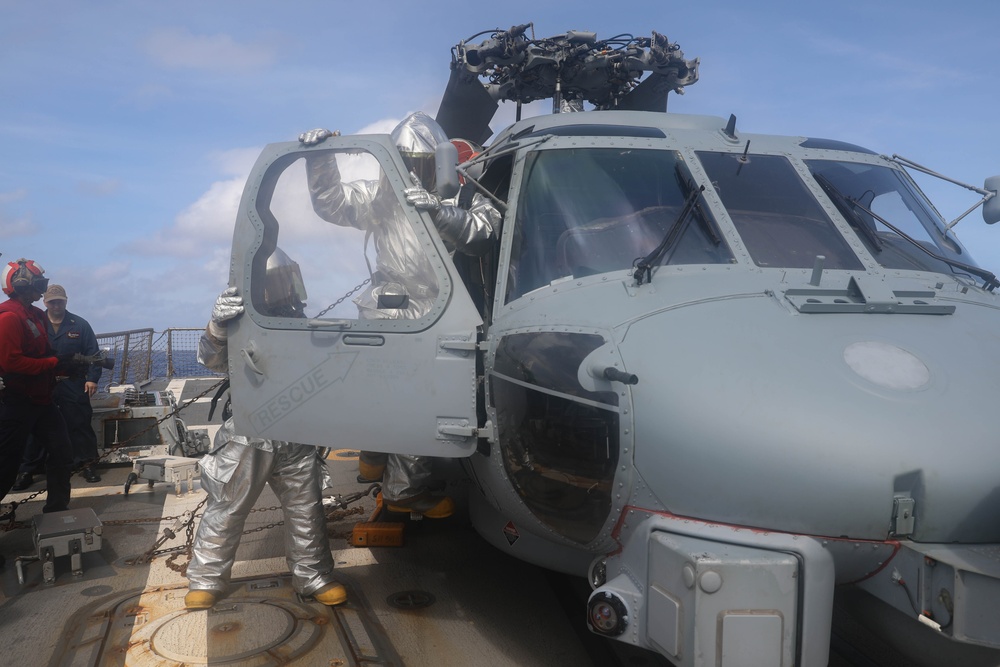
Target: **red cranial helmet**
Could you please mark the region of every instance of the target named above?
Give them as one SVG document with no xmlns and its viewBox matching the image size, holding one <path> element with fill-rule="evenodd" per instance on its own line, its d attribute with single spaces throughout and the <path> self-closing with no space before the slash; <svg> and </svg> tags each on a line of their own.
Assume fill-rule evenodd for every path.
<svg viewBox="0 0 1000 667">
<path fill-rule="evenodd" d="M 449 140 L 458 149 L 458 163 L 461 164 L 471 160 L 482 152 L 482 147 L 475 143 L 465 139 L 459 138 Z M 460 185 L 465 185 L 465 177 L 460 175 L 459 179 Z M 477 172 L 476 174 L 469 174 L 475 177 L 482 174 Z"/>
<path fill-rule="evenodd" d="M 3 269 L 0 279 L 0 285 L 5 294 L 10 295 L 30 289 L 34 289 L 43 294 L 48 287 L 49 280 L 44 277 L 44 269 L 32 260 L 22 258 L 14 262 L 9 262 Z"/>
</svg>

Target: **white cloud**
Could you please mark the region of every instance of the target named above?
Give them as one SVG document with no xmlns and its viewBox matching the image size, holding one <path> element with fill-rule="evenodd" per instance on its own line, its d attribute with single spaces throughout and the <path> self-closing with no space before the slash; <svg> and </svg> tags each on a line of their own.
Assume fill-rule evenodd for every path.
<svg viewBox="0 0 1000 667">
<path fill-rule="evenodd" d="M 245 179 L 249 174 L 252 167 L 261 151 L 261 147 L 249 147 L 251 148 L 233 149 L 212 154 L 210 158 L 220 169 L 222 173 L 243 178 Z"/>
<path fill-rule="evenodd" d="M 357 133 L 360 134 L 389 134 L 399 123 L 402 119 L 393 119 L 389 118 L 376 121 L 361 128 Z"/>
<path fill-rule="evenodd" d="M 0 210 L 0 239 L 8 239 L 31 236 L 39 232 L 39 227 L 31 220 L 27 218 L 10 218 Z"/>
<path fill-rule="evenodd" d="M 168 327 L 201 327 L 206 322 L 216 296 L 228 279 L 229 248 L 225 247 L 212 252 L 207 260 L 185 260 L 161 263 L 154 267 L 145 262 L 115 261 L 96 266 L 92 264 L 62 267 L 51 275 L 52 280 L 65 285 L 70 299 L 70 310 L 87 319 L 97 333 L 147 328 L 161 331 Z"/>
<path fill-rule="evenodd" d="M 224 247 L 228 251 L 244 185 L 260 149 L 255 147 L 221 152 L 210 156 L 222 173 L 233 177 L 212 183 L 206 192 L 188 207 L 179 213 L 171 225 L 154 233 L 152 240 L 134 241 L 126 245 L 126 251 L 142 255 L 160 257 L 168 256 L 191 258 L 203 257 Z"/>
<path fill-rule="evenodd" d="M 30 217 L 24 216 L 15 216 L 0 208 L 0 239 L 8 239 L 31 236 L 40 230 Z M 25 187 L 7 192 L 0 192 L 0 207 L 25 199 L 29 193 Z"/>
<path fill-rule="evenodd" d="M 134 241 L 126 245 L 126 251 L 135 254 L 159 257 L 167 256 L 192 258 L 203 256 L 221 244 L 229 244 L 237 214 L 245 178 L 235 178 L 213 183 L 201 197 L 178 215 L 172 225 L 153 234 L 152 240 Z"/>
<path fill-rule="evenodd" d="M 144 41 L 145 49 L 155 62 L 169 69 L 193 69 L 223 71 L 244 70 L 254 69 L 269 65 L 275 60 L 275 48 L 271 45 L 261 42 L 251 43 L 238 43 L 229 34 L 197 35 L 184 28 L 160 29 L 152 34 Z"/>
<path fill-rule="evenodd" d="M 955 83 L 968 82 L 971 78 L 951 63 L 929 58 L 914 58 L 907 55 L 897 55 L 890 51 L 877 49 L 866 43 L 856 43 L 837 37 L 814 33 L 809 36 L 809 42 L 818 52 L 844 60 L 845 81 L 855 85 L 876 83 L 880 87 L 888 86 L 902 90 L 920 90 L 938 88 L 944 83 Z M 853 80 L 846 73 L 853 73 L 858 73 Z"/>
<path fill-rule="evenodd" d="M 8 192 L 0 192 L 0 204 L 10 203 L 16 201 L 24 199 L 27 195 L 27 188 L 20 188 L 16 190 Z"/>
<path fill-rule="evenodd" d="M 174 92 L 166 85 L 157 83 L 157 84 L 143 84 L 127 96 L 141 109 L 149 109 L 154 107 L 164 101 L 173 98 Z"/>
<path fill-rule="evenodd" d="M 174 234 L 211 239 L 228 238 L 231 233 L 232 226 L 235 221 L 244 184 L 245 178 L 235 178 L 213 183 L 208 191 L 178 216 L 170 232 Z"/>
</svg>

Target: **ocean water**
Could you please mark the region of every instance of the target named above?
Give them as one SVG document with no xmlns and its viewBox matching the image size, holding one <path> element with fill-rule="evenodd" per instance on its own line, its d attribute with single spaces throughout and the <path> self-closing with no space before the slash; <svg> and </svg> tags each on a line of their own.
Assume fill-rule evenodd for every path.
<svg viewBox="0 0 1000 667">
<path fill-rule="evenodd" d="M 192 349 L 173 349 L 169 359 L 166 350 L 141 350 L 131 349 L 126 357 L 119 348 L 116 354 L 108 355 L 115 357 L 115 367 L 110 370 L 104 369 L 99 383 L 99 391 L 105 391 L 113 384 L 136 384 L 151 379 L 179 377 L 221 377 L 222 374 L 211 371 L 197 362 L 197 351 Z"/>
</svg>

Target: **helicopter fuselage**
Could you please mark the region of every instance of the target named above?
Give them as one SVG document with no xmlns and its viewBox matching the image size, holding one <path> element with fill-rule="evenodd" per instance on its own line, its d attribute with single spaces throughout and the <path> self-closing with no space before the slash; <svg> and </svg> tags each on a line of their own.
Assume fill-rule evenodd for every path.
<svg viewBox="0 0 1000 667">
<path fill-rule="evenodd" d="M 361 448 L 461 458 L 473 483 L 472 519 L 483 537 L 515 557 L 591 579 L 588 623 L 593 631 L 660 652 L 679 665 L 825 665 L 834 587 L 853 583 L 954 640 L 1000 649 L 1000 624 L 988 613 L 999 590 L 1000 500 L 996 479 L 1000 456 L 988 415 L 999 389 L 1000 303 L 988 273 L 978 267 L 899 163 L 859 147 L 827 140 L 738 133 L 721 118 L 634 111 L 593 111 L 527 119 L 501 132 L 488 148 L 478 186 L 507 207 L 498 245 L 483 259 L 451 258 L 427 214 L 405 207 L 406 169 L 384 137 L 343 137 L 312 149 L 289 144 L 268 146 L 249 182 L 235 235 L 231 283 L 250 295 L 247 316 L 231 328 L 231 366 L 236 424 L 265 437 L 328 445 L 332 430 Z M 300 320 L 271 317 L 262 306 L 263 260 L 278 244 L 299 262 L 311 291 L 331 265 L 307 258 L 348 237 L 315 239 L 299 229 L 303 210 L 283 184 L 301 178 L 293 166 L 313 151 L 372 156 L 407 228 L 437 283 L 409 296 L 432 304 L 417 314 L 358 315 L 340 302 Z M 348 287 L 366 276 L 364 266 L 342 263 Z M 329 303 L 344 289 L 332 284 L 319 301 Z M 349 240 L 363 257 L 369 241 L 356 236 Z"/>
</svg>

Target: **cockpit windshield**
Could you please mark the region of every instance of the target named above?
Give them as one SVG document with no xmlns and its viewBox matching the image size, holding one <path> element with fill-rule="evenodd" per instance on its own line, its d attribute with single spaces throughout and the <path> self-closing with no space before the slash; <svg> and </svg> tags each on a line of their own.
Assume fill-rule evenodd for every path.
<svg viewBox="0 0 1000 667">
<path fill-rule="evenodd" d="M 761 267 L 812 268 L 818 255 L 823 255 L 825 268 L 855 270 L 863 268 L 861 263 L 814 196 L 805 186 L 790 162 L 782 156 L 731 153 L 699 152 L 698 156 L 754 262 Z"/>
<path fill-rule="evenodd" d="M 634 262 L 650 253 L 662 241 L 684 207 L 690 177 L 680 155 L 674 151 L 621 148 L 563 148 L 533 151 L 528 157 L 518 201 L 507 295 L 507 302 L 567 275 L 575 277 L 631 269 Z M 712 264 L 733 262 L 733 256 L 705 207 L 698 205 L 693 212 L 693 220 L 663 259 L 662 264 Z"/>
<path fill-rule="evenodd" d="M 963 274 L 963 270 L 932 256 L 936 255 L 949 260 L 975 266 L 974 261 L 953 235 L 943 233 L 944 222 L 901 172 L 889 167 L 862 163 L 809 159 L 806 163 L 812 173 L 881 266 L 891 269 L 920 270 Z"/>
</svg>

